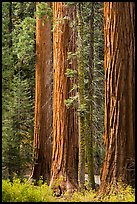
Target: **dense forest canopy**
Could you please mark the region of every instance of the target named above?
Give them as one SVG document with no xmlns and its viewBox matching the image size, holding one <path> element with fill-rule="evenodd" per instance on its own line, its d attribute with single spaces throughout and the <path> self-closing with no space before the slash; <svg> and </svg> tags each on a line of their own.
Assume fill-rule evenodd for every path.
<svg viewBox="0 0 137 204">
<path fill-rule="evenodd" d="M 34 182 L 37 186 L 40 179 L 54 190 L 57 197 L 68 191 L 72 193 L 76 190 L 88 189 L 95 189 L 105 193 L 108 190 L 107 185 L 113 184 L 121 179 L 125 183 L 134 186 L 135 182 L 135 175 L 134 122 L 134 109 L 135 102 L 134 89 L 135 54 L 134 50 L 135 44 L 134 37 L 135 39 L 134 27 L 135 19 L 134 15 L 135 10 L 133 2 L 61 2 L 2 2 L 2 179 L 9 179 L 11 183 L 15 178 L 19 178 L 22 182 L 25 177 L 30 182 Z"/>
</svg>

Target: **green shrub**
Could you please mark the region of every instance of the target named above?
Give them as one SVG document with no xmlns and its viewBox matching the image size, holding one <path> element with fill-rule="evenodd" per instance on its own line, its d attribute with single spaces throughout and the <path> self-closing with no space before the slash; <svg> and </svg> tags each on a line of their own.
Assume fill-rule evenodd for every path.
<svg viewBox="0 0 137 204">
<path fill-rule="evenodd" d="M 96 194 L 94 190 L 90 190 L 90 191 L 85 190 L 84 192 L 80 192 L 76 193 L 76 191 L 72 196 L 72 197 L 71 201 L 74 202 L 91 202 L 92 201 L 93 203 L 94 199 L 94 198 Z"/>
<path fill-rule="evenodd" d="M 112 185 L 111 188 L 110 193 L 107 195 L 103 195 L 99 196 L 98 193 L 98 191 L 90 190 L 84 190 L 81 192 L 74 192 L 72 196 L 71 197 L 68 195 L 67 194 L 63 197 L 59 198 L 60 201 L 75 202 L 135 202 L 135 189 L 134 189 L 130 186 L 129 185 L 127 186 L 123 184 L 117 183 L 117 185 Z"/>
<path fill-rule="evenodd" d="M 2 202 L 60 202 L 64 201 L 71 202 L 135 202 L 135 189 L 128 185 L 128 186 L 119 183 L 116 185 L 112 186 L 110 191 L 108 195 L 103 195 L 99 197 L 98 195 L 98 191 L 90 190 L 84 190 L 81 192 L 76 191 L 71 195 L 67 192 L 63 195 L 62 196 L 57 198 L 54 194 L 53 190 L 46 184 L 42 184 L 42 181 L 39 181 L 39 185 L 35 187 L 33 183 L 31 184 L 26 181 L 28 180 L 23 180 L 25 181 L 21 183 L 19 179 L 14 179 L 12 184 L 9 180 L 2 180 Z"/>
<path fill-rule="evenodd" d="M 117 185 L 112 186 L 109 194 L 103 197 L 102 197 L 101 201 L 104 202 L 135 202 L 135 189 L 134 189 L 129 185 L 122 184 L 120 183 L 115 184 Z"/>
<path fill-rule="evenodd" d="M 21 183 L 19 179 L 14 179 L 13 183 L 12 183 L 8 180 L 3 180 L 2 183 L 2 202 L 47 202 L 54 201 L 57 199 L 53 196 L 54 194 L 50 187 L 48 187 L 46 183 L 42 185 L 38 186 L 34 186 L 34 184 L 30 184 L 25 181 Z"/>
</svg>

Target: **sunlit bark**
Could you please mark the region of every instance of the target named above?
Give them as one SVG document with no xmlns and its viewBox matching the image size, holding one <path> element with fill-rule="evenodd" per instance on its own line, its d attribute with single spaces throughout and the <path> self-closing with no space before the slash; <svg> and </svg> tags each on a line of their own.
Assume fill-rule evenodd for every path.
<svg viewBox="0 0 137 204">
<path fill-rule="evenodd" d="M 34 136 L 34 151 L 35 163 L 34 167 L 33 176 L 32 177 L 38 181 L 41 176 L 45 182 L 46 180 L 48 184 L 49 182 L 50 176 L 51 154 L 51 136 L 52 128 L 51 130 L 52 116 L 52 112 L 51 97 L 52 87 L 51 62 L 50 64 L 51 58 L 51 25 L 50 20 L 48 20 L 46 16 L 42 16 L 44 17 L 41 19 L 36 18 L 36 70 L 36 74 L 35 97 L 35 113 Z M 46 20 L 45 24 L 42 23 L 45 18 Z M 37 1 L 37 5 L 39 4 Z M 47 4 L 50 5 L 50 3 Z"/>
<path fill-rule="evenodd" d="M 100 189 L 104 191 L 105 184 L 112 182 L 116 180 L 120 179 L 129 184 L 134 185 L 135 173 L 135 108 L 135 4 L 132 2 L 105 2 L 104 5 L 104 16 L 105 54 L 105 64 L 104 62 L 105 70 L 105 134 L 106 154 L 104 162 Z"/>
<path fill-rule="evenodd" d="M 77 184 L 77 176 L 78 150 L 77 127 L 77 118 L 75 109 L 71 110 L 67 110 L 65 103 L 65 99 L 69 98 L 69 92 L 72 85 L 71 79 L 68 79 L 65 73 L 69 67 L 68 60 L 67 61 L 68 55 L 68 51 L 75 52 L 75 34 L 72 30 L 70 26 L 70 22 L 75 19 L 75 8 L 67 6 L 62 2 L 53 2 L 53 30 L 54 28 L 53 37 L 53 67 L 54 71 L 53 76 L 53 144 L 52 159 L 51 174 L 51 178 L 50 185 L 54 186 L 56 179 L 60 179 L 59 185 L 55 187 L 60 189 L 60 195 L 64 190 L 73 189 Z M 76 69 L 76 63 L 77 62 L 73 61 L 71 69 Z"/>
</svg>

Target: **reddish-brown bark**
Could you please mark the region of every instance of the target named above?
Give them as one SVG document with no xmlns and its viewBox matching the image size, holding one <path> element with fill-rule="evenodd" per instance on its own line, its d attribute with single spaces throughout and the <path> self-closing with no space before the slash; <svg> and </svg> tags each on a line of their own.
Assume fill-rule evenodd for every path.
<svg viewBox="0 0 137 204">
<path fill-rule="evenodd" d="M 36 72 L 35 105 L 35 114 L 34 135 L 34 151 L 35 163 L 32 177 L 37 180 L 39 180 L 40 176 L 49 183 L 50 176 L 51 154 L 51 136 L 52 128 L 51 130 L 52 118 L 52 109 L 51 98 L 52 86 L 51 79 L 52 81 L 51 68 L 51 62 L 50 64 L 51 58 L 51 25 L 50 20 L 46 20 L 46 22 L 44 26 L 42 22 L 44 18 L 45 19 L 46 19 L 46 15 L 41 19 L 36 18 Z M 37 5 L 39 4 L 37 1 Z M 48 4 L 50 5 L 49 1 Z"/>
<path fill-rule="evenodd" d="M 134 132 L 135 128 L 135 65 L 135 6 L 134 2 L 105 2 L 104 5 L 104 21 L 105 25 L 104 29 L 105 41 L 105 104 L 105 134 L 106 154 L 103 166 L 100 190 L 104 191 L 106 184 L 116 181 L 120 179 L 126 183 L 134 185 L 135 173 L 135 136 Z"/>
<path fill-rule="evenodd" d="M 67 61 L 68 55 L 68 51 L 75 52 L 75 33 L 70 27 L 70 23 L 75 17 L 75 7 L 68 7 L 62 2 L 53 2 L 53 20 L 54 24 L 53 41 L 53 66 L 54 70 L 53 77 L 53 141 L 51 175 L 50 185 L 53 186 L 56 179 L 61 179 L 63 180 L 59 183 L 61 191 L 66 189 L 70 189 L 74 188 L 77 184 L 77 179 L 78 145 L 78 139 L 77 118 L 75 109 L 67 110 L 65 103 L 65 99 L 66 99 L 70 96 L 69 92 L 72 87 L 72 83 L 71 79 L 68 79 L 65 73 L 69 67 L 68 60 Z M 72 69 L 76 69 L 76 62 L 73 60 L 71 67 Z M 67 16 L 67 19 L 63 18 Z"/>
</svg>

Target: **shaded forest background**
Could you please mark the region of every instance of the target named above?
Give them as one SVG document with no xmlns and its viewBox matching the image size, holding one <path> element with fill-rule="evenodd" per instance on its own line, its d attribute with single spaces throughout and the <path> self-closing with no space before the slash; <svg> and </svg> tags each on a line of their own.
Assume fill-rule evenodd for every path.
<svg viewBox="0 0 137 204">
<path fill-rule="evenodd" d="M 2 96 L 2 108 L 3 112 L 2 123 L 3 134 L 2 143 L 3 141 L 2 150 L 2 174 L 3 178 L 12 177 L 11 174 L 20 178 L 26 177 L 30 174 L 33 162 L 33 149 L 34 127 L 34 111 L 35 89 L 36 39 L 36 31 L 35 27 L 36 23 L 36 7 L 35 2 L 4 2 L 2 5 L 2 44 L 3 54 L 2 59 L 3 63 Z M 94 31 L 94 51 L 93 56 L 94 56 L 92 73 L 89 67 L 90 45 L 90 10 L 91 5 L 88 1 L 83 4 L 83 11 L 82 15 L 83 19 L 83 52 L 84 58 L 83 58 L 85 77 L 84 81 L 86 106 L 88 99 L 88 84 L 90 80 L 88 76 L 92 74 L 92 87 L 93 94 L 92 98 L 93 106 L 93 120 L 94 154 L 94 162 L 95 174 L 99 175 L 104 156 L 103 132 L 104 104 L 104 88 L 103 49 L 103 3 L 94 3 L 94 23 L 93 27 Z M 71 98 L 65 101 L 68 107 L 69 105 L 78 98 Z M 74 73 L 68 68 L 67 73 L 68 77 L 73 77 Z M 41 3 L 41 16 L 42 14 L 42 9 L 45 9 L 45 3 Z M 69 59 L 73 58 L 72 54 L 77 54 L 69 52 Z M 77 84 L 73 84 L 73 89 L 77 89 Z M 73 27 L 74 22 L 71 22 Z M 52 76 L 52 69 L 51 71 L 51 78 Z M 52 15 L 50 12 L 49 17 Z"/>
<path fill-rule="evenodd" d="M 22 182 L 25 177 L 30 183 L 32 178 L 37 186 L 40 179 L 55 190 L 59 191 L 59 197 L 65 190 L 84 189 L 99 189 L 94 176 L 101 176 L 101 184 L 99 188 L 100 192 L 109 191 L 110 184 L 114 184 L 121 179 L 121 181 L 134 187 L 135 183 L 135 155 L 134 140 L 135 118 L 135 79 L 134 75 L 135 67 L 135 24 L 135 8 L 133 2 L 104 2 L 46 2 L 2 2 L 2 135 L 2 179 L 9 179 L 12 183 L 14 178 L 19 178 Z"/>
</svg>

